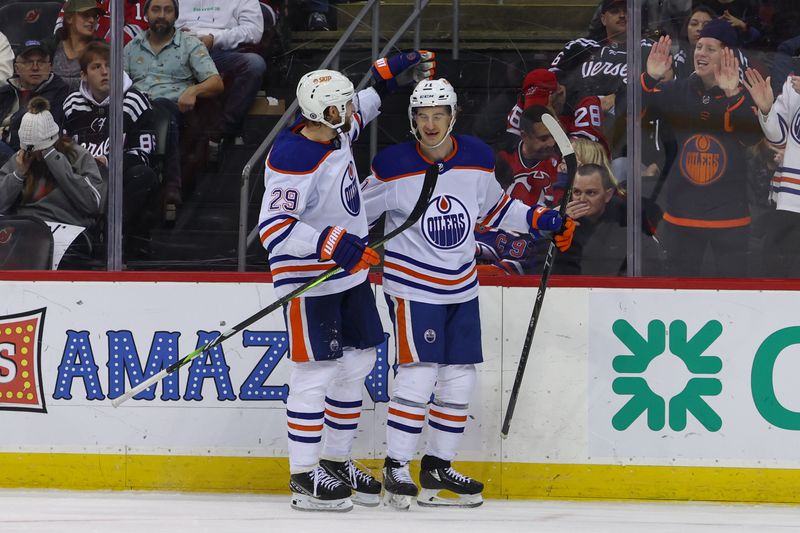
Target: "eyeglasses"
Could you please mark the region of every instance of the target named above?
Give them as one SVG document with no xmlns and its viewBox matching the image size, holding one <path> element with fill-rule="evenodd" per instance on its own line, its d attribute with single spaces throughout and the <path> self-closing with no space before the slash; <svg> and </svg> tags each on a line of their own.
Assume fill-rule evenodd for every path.
<svg viewBox="0 0 800 533">
<path fill-rule="evenodd" d="M 48 60 L 37 60 L 33 61 L 29 60 L 20 60 L 16 62 L 16 63 L 25 67 L 29 68 L 33 66 L 42 67 L 46 65 L 50 65 L 51 62 Z"/>
</svg>

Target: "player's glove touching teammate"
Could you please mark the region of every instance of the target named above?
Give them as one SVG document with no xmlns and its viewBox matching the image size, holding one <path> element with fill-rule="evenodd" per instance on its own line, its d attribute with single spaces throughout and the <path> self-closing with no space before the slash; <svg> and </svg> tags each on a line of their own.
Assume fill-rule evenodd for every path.
<svg viewBox="0 0 800 533">
<path fill-rule="evenodd" d="M 387 58 L 380 58 L 372 66 L 372 74 L 375 81 L 375 87 L 381 95 L 392 93 L 399 88 L 409 86 L 425 79 L 432 79 L 435 74 L 436 63 L 435 58 L 435 53 L 427 50 L 422 50 L 398 54 Z"/>
<path fill-rule="evenodd" d="M 360 238 L 351 234 L 347 233 L 345 229 L 339 226 L 329 226 L 322 231 L 317 246 L 317 251 L 321 261 L 333 261 L 344 270 L 353 273 L 379 264 L 380 256 L 376 251 L 364 244 Z"/>
<path fill-rule="evenodd" d="M 554 232 L 554 240 L 557 247 L 561 252 L 566 252 L 571 246 L 576 225 L 575 221 L 567 216 L 561 216 L 558 211 L 540 206 L 532 208 L 529 212 L 529 216 L 531 228 L 535 230 L 549 231 Z"/>
</svg>

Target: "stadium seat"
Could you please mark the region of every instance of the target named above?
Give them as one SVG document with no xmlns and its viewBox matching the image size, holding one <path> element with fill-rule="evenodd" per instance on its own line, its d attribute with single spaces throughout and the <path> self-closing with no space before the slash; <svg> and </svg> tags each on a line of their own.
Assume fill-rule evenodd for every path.
<svg viewBox="0 0 800 533">
<path fill-rule="evenodd" d="M 0 216 L 0 270 L 48 270 L 52 268 L 54 241 L 51 231 L 47 224 L 41 220 L 30 216 L 18 215 L 14 216 Z"/>
<path fill-rule="evenodd" d="M 62 3 L 58 2 L 45 2 L 17 1 L 0 4 L 0 30 L 8 39 L 12 46 L 18 46 L 31 39 L 42 40 L 52 37 L 54 28 Z"/>
</svg>

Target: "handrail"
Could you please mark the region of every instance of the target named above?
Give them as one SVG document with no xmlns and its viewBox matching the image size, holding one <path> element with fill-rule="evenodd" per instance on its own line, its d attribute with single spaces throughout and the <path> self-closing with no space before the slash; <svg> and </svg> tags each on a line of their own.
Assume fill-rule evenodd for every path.
<svg viewBox="0 0 800 533">
<path fill-rule="evenodd" d="M 242 173 L 240 196 L 240 210 L 238 256 L 238 271 L 244 272 L 246 263 L 246 251 L 250 244 L 255 241 L 258 234 L 257 224 L 247 235 L 247 220 L 249 200 L 249 178 L 253 166 L 264 154 L 274 141 L 278 134 L 295 114 L 299 105 L 296 98 L 278 122 L 273 128 L 245 166 Z M 420 0 L 406 20 L 389 40 L 377 57 L 382 57 L 391 51 L 410 26 L 415 23 L 427 6 L 430 0 Z M 361 20 L 377 1 L 369 0 L 350 25 L 320 66 L 320 69 L 326 68 L 355 30 Z M 369 69 L 356 87 L 356 91 L 363 89 L 371 78 L 371 73 Z M 373 32 L 377 32 L 377 28 L 373 27 Z"/>
</svg>

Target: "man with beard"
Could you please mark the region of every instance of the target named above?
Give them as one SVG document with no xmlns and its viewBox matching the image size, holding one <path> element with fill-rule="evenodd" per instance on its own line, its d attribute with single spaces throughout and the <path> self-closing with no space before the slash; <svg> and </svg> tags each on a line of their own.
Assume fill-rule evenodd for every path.
<svg viewBox="0 0 800 533">
<path fill-rule="evenodd" d="M 178 16 L 178 0 L 148 0 L 145 4 L 145 13 L 150 25 L 149 30 L 137 36 L 125 48 L 125 70 L 131 78 L 135 87 L 147 95 L 155 107 L 168 112 L 171 116 L 168 144 L 175 148 L 179 145 L 179 130 L 181 123 L 187 124 L 187 114 L 194 110 L 199 100 L 222 94 L 224 88 L 222 80 L 206 46 L 197 38 L 185 32 L 176 31 L 175 22 Z M 165 174 L 165 191 L 164 204 L 168 206 L 180 203 L 181 171 L 177 148 L 169 151 L 175 156 L 166 159 Z M 202 130 L 202 125 L 195 129 Z"/>
</svg>

